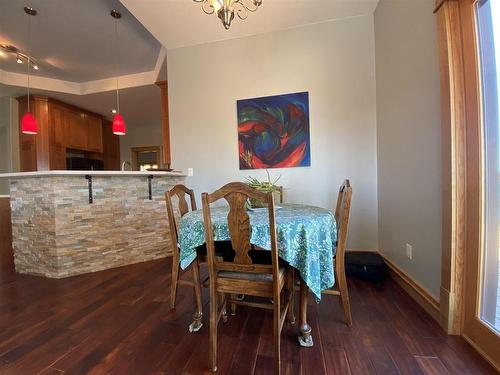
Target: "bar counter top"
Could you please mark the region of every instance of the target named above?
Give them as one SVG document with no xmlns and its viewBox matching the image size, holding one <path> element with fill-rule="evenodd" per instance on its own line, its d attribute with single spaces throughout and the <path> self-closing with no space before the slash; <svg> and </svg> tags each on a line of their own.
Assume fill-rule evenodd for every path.
<svg viewBox="0 0 500 375">
<path fill-rule="evenodd" d="M 185 177 L 186 175 L 180 171 L 173 171 L 169 172 L 163 171 L 109 171 L 89 170 L 85 171 L 79 170 L 52 170 L 48 171 L 19 172 L 15 173 L 0 173 L 0 178 L 6 178 L 13 179 L 31 177 L 40 177 L 63 176 L 84 176 L 88 175 L 95 176 L 117 176 L 121 177 L 128 176 L 147 176 L 151 175 L 156 176 L 168 176 Z"/>
</svg>

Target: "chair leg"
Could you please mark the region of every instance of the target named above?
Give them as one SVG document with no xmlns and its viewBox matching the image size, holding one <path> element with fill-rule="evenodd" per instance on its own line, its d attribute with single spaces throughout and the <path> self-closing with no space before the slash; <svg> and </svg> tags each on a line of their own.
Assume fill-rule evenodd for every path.
<svg viewBox="0 0 500 375">
<path fill-rule="evenodd" d="M 351 314 L 349 297 L 346 278 L 344 270 L 337 270 L 338 287 L 340 292 L 341 302 L 343 307 L 346 323 L 349 327 L 352 326 L 352 318 Z"/>
<path fill-rule="evenodd" d="M 235 303 L 231 303 L 230 307 L 231 309 L 231 316 L 235 316 L 236 315 L 236 311 L 237 307 Z M 237 298 L 237 295 L 235 294 L 231 294 L 231 299 L 233 299 L 233 300 Z"/>
<path fill-rule="evenodd" d="M 170 307 L 171 309 L 175 308 L 177 292 L 179 273 L 179 254 L 177 248 L 175 248 L 173 253 L 171 277 L 171 284 Z"/>
<path fill-rule="evenodd" d="M 289 267 L 288 274 L 288 286 L 287 284 L 288 291 L 287 289 L 288 307 L 287 316 L 289 323 L 294 325 L 295 321 L 294 300 L 295 290 L 294 269 L 291 267 Z"/>
<path fill-rule="evenodd" d="M 210 338 L 209 349 L 209 361 L 210 369 L 213 373 L 217 371 L 217 336 L 218 316 L 219 296 L 215 290 L 216 289 L 211 285 L 210 292 L 210 330 L 209 334 Z"/>
<path fill-rule="evenodd" d="M 226 294 L 222 293 L 218 296 L 220 296 L 220 300 L 221 304 L 222 314 L 221 316 L 223 323 L 227 323 L 228 322 L 227 305 Z"/>
<path fill-rule="evenodd" d="M 196 310 L 193 317 L 193 321 L 190 326 L 189 329 L 190 332 L 196 332 L 200 330 L 202 326 L 202 318 L 203 314 L 202 309 L 202 301 L 200 280 L 199 267 L 199 263 L 196 258 L 192 265 L 193 273 L 193 287 L 195 296 L 196 306 Z"/>
<path fill-rule="evenodd" d="M 280 359 L 280 341 L 281 331 L 280 326 L 281 326 L 280 322 L 281 316 L 281 305 L 280 296 L 274 296 L 274 317 L 273 321 L 274 343 L 274 375 L 280 375 L 280 366 L 281 368 Z"/>
</svg>

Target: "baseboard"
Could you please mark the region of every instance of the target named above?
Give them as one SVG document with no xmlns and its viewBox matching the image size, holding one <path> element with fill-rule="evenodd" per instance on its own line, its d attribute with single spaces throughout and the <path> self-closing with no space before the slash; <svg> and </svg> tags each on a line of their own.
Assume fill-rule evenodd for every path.
<svg viewBox="0 0 500 375">
<path fill-rule="evenodd" d="M 439 302 L 435 297 L 416 281 L 404 271 L 382 254 L 381 255 L 389 269 L 389 273 L 392 279 L 397 283 L 428 313 L 440 324 L 441 320 L 440 313 L 440 306 Z"/>
<path fill-rule="evenodd" d="M 487 355 L 484 351 L 477 346 L 475 342 L 466 335 L 462 333 L 462 336 L 479 354 L 492 366 L 500 373 L 500 363 L 495 362 L 492 358 Z"/>
</svg>

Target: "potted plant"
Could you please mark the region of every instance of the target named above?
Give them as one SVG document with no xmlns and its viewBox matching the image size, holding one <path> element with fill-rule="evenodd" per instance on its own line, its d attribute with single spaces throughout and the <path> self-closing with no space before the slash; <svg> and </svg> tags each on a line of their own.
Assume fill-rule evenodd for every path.
<svg viewBox="0 0 500 375">
<path fill-rule="evenodd" d="M 281 177 L 281 175 L 276 178 L 276 179 L 272 181 L 268 170 L 266 168 L 267 177 L 267 181 L 261 181 L 254 177 L 246 177 L 246 183 L 251 187 L 263 192 L 270 193 L 268 192 L 274 193 L 279 191 L 280 187 L 276 185 L 276 184 Z M 267 207 L 265 203 L 259 200 L 251 198 L 249 201 L 249 208 L 260 208 Z"/>
</svg>

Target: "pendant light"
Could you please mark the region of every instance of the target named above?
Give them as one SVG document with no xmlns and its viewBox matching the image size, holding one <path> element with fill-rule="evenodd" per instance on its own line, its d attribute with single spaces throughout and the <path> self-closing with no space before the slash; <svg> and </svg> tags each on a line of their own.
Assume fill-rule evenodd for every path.
<svg viewBox="0 0 500 375">
<path fill-rule="evenodd" d="M 113 119 L 112 130 L 113 134 L 118 135 L 126 135 L 126 125 L 123 117 L 120 112 L 119 94 L 118 77 L 117 67 L 118 55 L 118 41 L 117 24 L 118 20 L 122 17 L 121 13 L 116 10 L 111 10 L 110 15 L 114 18 L 115 26 L 115 64 L 116 84 L 116 113 Z"/>
<path fill-rule="evenodd" d="M 28 54 L 27 69 L 27 111 L 22 118 L 21 123 L 21 129 L 22 133 L 27 134 L 37 134 L 38 128 L 36 120 L 30 111 L 30 72 L 31 64 L 30 57 Z M 28 49 L 30 44 L 31 34 L 31 16 L 35 16 L 38 12 L 36 10 L 30 7 L 24 7 L 24 11 L 28 16 Z"/>
</svg>

